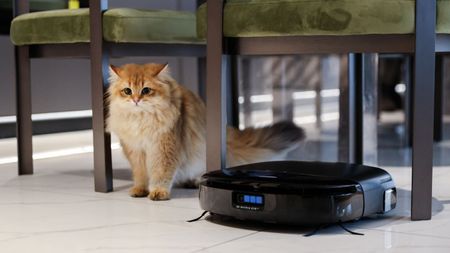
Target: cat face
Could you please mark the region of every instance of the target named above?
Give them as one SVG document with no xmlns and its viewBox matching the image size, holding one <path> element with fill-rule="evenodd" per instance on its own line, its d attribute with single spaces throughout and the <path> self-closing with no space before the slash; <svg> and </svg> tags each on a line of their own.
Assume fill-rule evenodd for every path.
<svg viewBox="0 0 450 253">
<path fill-rule="evenodd" d="M 170 96 L 170 83 L 165 81 L 169 78 L 167 64 L 146 64 L 144 65 L 129 64 L 119 67 L 110 65 L 110 80 L 109 97 L 111 105 L 117 106 L 124 109 L 134 112 L 149 111 L 153 110 L 155 106 L 163 107 L 169 104 Z"/>
</svg>

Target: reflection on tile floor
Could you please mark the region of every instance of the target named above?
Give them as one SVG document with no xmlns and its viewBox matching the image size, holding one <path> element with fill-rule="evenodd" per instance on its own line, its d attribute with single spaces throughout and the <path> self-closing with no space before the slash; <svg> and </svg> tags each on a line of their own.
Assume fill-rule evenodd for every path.
<svg viewBox="0 0 450 253">
<path fill-rule="evenodd" d="M 408 160 L 408 152 L 402 149 L 385 147 L 380 154 L 380 164 L 393 175 L 399 190 L 399 206 L 386 216 L 368 218 L 347 225 L 350 229 L 366 234 L 362 236 L 351 235 L 337 227 L 330 227 L 311 237 L 302 237 L 312 229 L 242 223 L 211 216 L 192 224 L 185 221 L 202 213 L 197 202 L 197 190 L 175 189 L 171 201 L 153 202 L 147 199 L 134 199 L 127 196 L 127 188 L 132 184 L 127 164 L 119 150 L 113 150 L 115 173 L 115 191 L 107 194 L 93 192 L 92 154 L 88 153 L 39 160 L 35 161 L 35 175 L 17 177 L 17 164 L 4 162 L 0 167 L 0 252 L 276 252 L 282 250 L 288 252 L 450 252 L 450 168 L 449 155 L 450 141 L 444 141 L 435 147 L 443 152 L 436 157 L 439 166 L 434 167 L 433 210 L 433 219 L 429 221 L 411 222 L 409 218 L 410 212 L 410 169 L 402 162 Z M 43 152 L 58 147 L 64 148 L 90 145 L 91 132 L 86 131 L 73 133 L 35 137 L 35 152 Z M 336 137 L 332 134 L 328 135 L 326 126 L 318 138 L 311 134 L 311 139 L 303 148 L 303 158 L 317 159 L 334 157 Z M 0 158 L 14 155 L 15 145 L 13 140 L 0 140 Z"/>
</svg>

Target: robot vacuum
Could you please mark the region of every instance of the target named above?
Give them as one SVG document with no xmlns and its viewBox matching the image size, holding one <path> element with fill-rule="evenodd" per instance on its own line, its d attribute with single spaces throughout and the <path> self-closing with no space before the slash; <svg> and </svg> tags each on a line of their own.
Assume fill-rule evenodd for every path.
<svg viewBox="0 0 450 253">
<path fill-rule="evenodd" d="M 383 214 L 395 208 L 397 199 L 395 186 L 390 174 L 379 168 L 361 165 L 342 163 L 308 162 L 292 161 L 281 161 L 279 162 L 266 162 L 233 167 L 218 171 L 209 172 L 202 176 L 199 189 L 199 196 L 201 208 L 213 214 L 233 217 L 237 219 L 273 223 L 303 225 L 315 225 L 337 223 L 357 220 L 362 217 L 377 214 Z"/>
</svg>

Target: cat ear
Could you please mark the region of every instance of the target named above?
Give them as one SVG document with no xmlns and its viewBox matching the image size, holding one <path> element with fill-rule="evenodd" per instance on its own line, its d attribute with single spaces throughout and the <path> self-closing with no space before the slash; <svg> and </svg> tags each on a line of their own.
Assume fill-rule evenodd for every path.
<svg viewBox="0 0 450 253">
<path fill-rule="evenodd" d="M 113 65 L 109 65 L 110 80 L 116 80 L 120 78 L 120 73 L 121 71 L 120 67 L 115 66 Z"/>
<path fill-rule="evenodd" d="M 157 76 L 159 76 L 169 75 L 169 68 L 168 63 L 164 63 L 166 64 L 160 64 L 156 70 L 154 74 L 155 78 Z"/>
</svg>

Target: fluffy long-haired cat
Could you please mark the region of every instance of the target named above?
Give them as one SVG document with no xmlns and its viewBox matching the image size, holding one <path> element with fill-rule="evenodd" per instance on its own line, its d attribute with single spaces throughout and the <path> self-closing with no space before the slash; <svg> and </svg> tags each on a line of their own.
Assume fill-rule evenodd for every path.
<svg viewBox="0 0 450 253">
<path fill-rule="evenodd" d="M 170 192 L 173 185 L 196 182 L 206 169 L 205 124 L 205 106 L 202 100 L 192 92 L 178 84 L 170 75 L 167 64 L 148 64 L 142 65 L 128 64 L 120 67 L 110 66 L 110 86 L 108 91 L 109 113 L 107 121 L 108 130 L 114 133 L 119 137 L 122 148 L 132 168 L 134 185 L 130 190 L 130 195 L 134 197 L 141 197 L 148 196 L 153 200 L 165 200 L 170 198 Z M 271 126 L 257 129 L 251 128 L 242 131 L 229 127 L 227 131 L 227 166 L 233 166 L 245 163 L 281 159 L 291 150 L 298 146 L 300 141 L 304 138 L 303 130 L 288 122 L 282 122 Z"/>
</svg>

